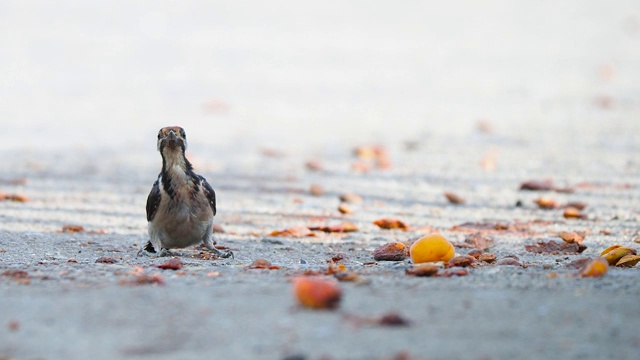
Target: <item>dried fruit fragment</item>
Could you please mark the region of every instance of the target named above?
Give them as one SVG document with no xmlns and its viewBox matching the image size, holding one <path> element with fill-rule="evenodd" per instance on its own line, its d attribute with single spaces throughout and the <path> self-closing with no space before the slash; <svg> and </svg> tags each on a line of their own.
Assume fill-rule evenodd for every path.
<svg viewBox="0 0 640 360">
<path fill-rule="evenodd" d="M 353 211 L 348 205 L 344 204 L 340 204 L 338 207 L 338 211 L 343 214 L 349 214 L 353 213 Z"/>
<path fill-rule="evenodd" d="M 492 253 L 482 253 L 478 258 L 478 260 L 484 262 L 488 263 L 492 263 L 495 262 L 496 258 L 496 255 Z"/>
<path fill-rule="evenodd" d="M 309 227 L 309 230 L 317 231 L 321 231 L 329 233 L 340 233 L 353 232 L 358 231 L 358 227 L 354 223 L 348 222 L 343 222 L 339 225 L 327 226 L 319 226 Z"/>
<path fill-rule="evenodd" d="M 340 200 L 343 202 L 352 203 L 362 203 L 363 201 L 362 197 L 354 193 L 348 192 L 349 193 L 345 193 L 340 196 Z"/>
<path fill-rule="evenodd" d="M 465 203 L 465 199 L 458 195 L 452 192 L 445 192 L 444 195 L 450 203 L 455 204 L 463 204 Z"/>
<path fill-rule="evenodd" d="M 161 275 L 159 274 L 154 274 L 150 275 L 145 273 L 140 272 L 135 274 L 134 273 L 135 278 L 131 280 L 126 280 L 124 279 L 119 281 L 119 284 L 123 286 L 151 285 L 164 285 L 165 283 Z"/>
<path fill-rule="evenodd" d="M 82 226 L 78 225 L 64 225 L 61 230 L 62 233 L 66 233 L 71 234 L 78 232 L 83 232 L 84 230 L 84 228 Z"/>
<path fill-rule="evenodd" d="M 631 255 L 635 255 L 637 254 L 635 250 L 630 248 L 622 247 L 616 247 L 605 253 L 603 252 L 601 256 L 607 261 L 609 265 L 613 266 L 617 264 L 624 256 Z"/>
<path fill-rule="evenodd" d="M 182 268 L 183 267 L 183 263 L 179 259 L 175 257 L 171 259 L 162 264 L 157 266 L 158 268 L 166 270 L 178 270 Z"/>
<path fill-rule="evenodd" d="M 359 327 L 364 325 L 385 326 L 409 326 L 411 322 L 395 312 L 389 312 L 381 316 L 373 317 L 366 317 L 352 314 L 344 313 L 342 314 L 343 318 L 350 322 L 354 327 Z M 392 359 L 400 360 L 399 356 Z M 408 360 L 408 357 L 401 359 Z"/>
<path fill-rule="evenodd" d="M 395 312 L 390 312 L 388 313 L 383 315 L 377 320 L 377 324 L 384 326 L 408 326 L 410 325 L 410 321 L 406 319 L 399 314 Z"/>
<path fill-rule="evenodd" d="M 310 276 L 301 276 L 293 279 L 293 289 L 295 297 L 300 304 L 306 307 L 314 309 L 333 309 L 339 306 L 342 294 L 340 287 L 336 281 L 330 279 Z"/>
<path fill-rule="evenodd" d="M 533 201 L 542 209 L 553 209 L 557 207 L 557 203 L 556 202 L 552 197 L 547 196 L 543 196 Z"/>
<path fill-rule="evenodd" d="M 406 246 L 402 243 L 398 242 L 393 242 L 391 243 L 383 244 L 375 249 L 373 253 L 373 258 L 378 261 L 401 261 L 407 258 L 407 250 Z"/>
<path fill-rule="evenodd" d="M 438 267 L 434 265 L 430 264 L 420 264 L 406 270 L 406 274 L 409 275 L 420 277 L 426 277 L 435 276 L 438 272 Z"/>
<path fill-rule="evenodd" d="M 336 272 L 332 275 L 341 282 L 352 282 L 358 284 L 365 284 L 369 283 L 369 280 L 364 279 L 357 273 L 352 271 L 344 271 Z"/>
<path fill-rule="evenodd" d="M 27 202 L 30 200 L 27 196 L 19 194 L 8 194 L 0 192 L 0 201 L 6 200 L 10 201 L 21 202 Z"/>
<path fill-rule="evenodd" d="M 363 145 L 362 146 L 358 146 L 353 150 L 353 154 L 358 158 L 364 160 L 371 160 L 375 158 L 376 156 L 376 150 L 375 146 Z"/>
<path fill-rule="evenodd" d="M 316 160 L 310 160 L 305 163 L 305 166 L 308 170 L 313 171 L 321 171 L 323 170 L 323 166 L 321 162 Z"/>
<path fill-rule="evenodd" d="M 617 267 L 634 267 L 640 260 L 640 256 L 631 254 L 630 254 L 623 256 L 616 264 Z"/>
<path fill-rule="evenodd" d="M 373 160 L 377 168 L 382 169 L 387 169 L 391 167 L 391 163 L 390 158 L 388 152 L 384 146 L 380 145 L 370 145 L 368 146 L 359 146 L 354 149 L 354 155 L 361 160 L 366 166 L 366 162 Z"/>
<path fill-rule="evenodd" d="M 608 262 L 601 258 L 596 258 L 586 264 L 582 271 L 580 273 L 580 277 L 600 277 L 606 274 L 608 270 L 609 266 Z"/>
<path fill-rule="evenodd" d="M 344 253 L 340 252 L 331 257 L 331 259 L 326 262 L 334 263 L 338 263 L 343 261 L 346 257 Z"/>
<path fill-rule="evenodd" d="M 430 234 L 432 235 L 427 235 L 419 239 L 413 243 L 410 249 L 410 255 L 412 260 L 415 264 L 424 262 L 447 261 L 451 260 L 455 254 L 454 246 L 445 238 L 439 234 Z"/>
<path fill-rule="evenodd" d="M 312 184 L 310 187 L 309 191 L 311 195 L 316 196 L 322 196 L 324 193 L 324 188 L 320 185 L 316 184 Z"/>
<path fill-rule="evenodd" d="M 570 232 L 564 231 L 559 234 L 559 237 L 563 240 L 568 243 L 575 243 L 582 244 L 584 238 L 575 232 Z"/>
<path fill-rule="evenodd" d="M 446 277 L 461 276 L 465 276 L 469 274 L 469 270 L 462 268 L 451 268 L 443 270 L 441 273 L 438 274 L 439 277 Z"/>
<path fill-rule="evenodd" d="M 275 270 L 280 269 L 280 267 L 275 265 L 272 265 L 268 260 L 261 258 L 255 260 L 252 264 L 244 268 L 247 269 L 264 269 Z"/>
<path fill-rule="evenodd" d="M 587 217 L 586 215 L 581 213 L 577 208 L 571 207 L 566 207 L 565 210 L 563 214 L 564 218 L 586 219 Z"/>
<path fill-rule="evenodd" d="M 373 223 L 382 229 L 396 229 L 405 230 L 405 231 L 409 229 L 409 226 L 404 222 L 398 219 L 392 218 L 382 218 L 384 219 L 379 219 L 374 221 Z"/>
<path fill-rule="evenodd" d="M 448 267 L 467 267 L 472 265 L 476 260 L 473 256 L 465 255 L 461 255 L 463 256 L 457 256 L 451 259 L 447 264 Z"/>
<path fill-rule="evenodd" d="M 118 262 L 119 261 L 111 257 L 105 256 L 104 256 L 99 258 L 94 262 L 97 263 L 110 264 L 114 264 Z"/>
<path fill-rule="evenodd" d="M 547 241 L 539 241 L 535 244 L 525 245 L 525 249 L 530 252 L 542 254 L 552 254 L 556 255 L 561 254 L 577 254 L 583 252 L 587 247 L 583 245 L 574 242 L 574 243 L 561 242 L 553 240 Z"/>
<path fill-rule="evenodd" d="M 312 231 L 308 228 L 303 226 L 298 226 L 300 227 L 294 227 L 283 230 L 277 230 L 270 233 L 270 236 L 289 237 L 298 237 L 313 236 L 313 235 Z"/>
<path fill-rule="evenodd" d="M 554 190 L 555 187 L 552 180 L 548 179 L 543 180 L 531 180 L 523 182 L 520 186 L 520 190 L 539 191 L 547 191 Z"/>
<path fill-rule="evenodd" d="M 483 254 L 483 250 L 479 249 L 472 249 L 466 254 L 473 257 L 476 259 L 480 259 L 478 258 Z"/>
<path fill-rule="evenodd" d="M 507 266 L 522 266 L 520 262 L 517 260 L 513 258 L 509 257 L 502 259 L 496 263 L 498 264 L 496 265 Z"/>
<path fill-rule="evenodd" d="M 569 187 L 564 188 L 556 187 L 553 182 L 553 181 L 549 179 L 543 180 L 532 180 L 524 182 L 520 185 L 520 190 L 539 191 L 553 191 L 565 193 L 570 193 L 574 192 L 574 189 Z"/>
<path fill-rule="evenodd" d="M 16 282 L 23 285 L 27 285 L 31 283 L 31 279 L 27 271 L 16 269 L 9 269 L 2 272 L 2 275 L 11 278 Z"/>
</svg>

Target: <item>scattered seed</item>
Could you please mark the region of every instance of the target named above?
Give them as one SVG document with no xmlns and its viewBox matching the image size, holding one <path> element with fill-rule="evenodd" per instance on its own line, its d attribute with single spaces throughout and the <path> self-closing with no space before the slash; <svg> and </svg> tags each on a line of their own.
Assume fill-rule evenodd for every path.
<svg viewBox="0 0 640 360">
<path fill-rule="evenodd" d="M 316 196 L 321 196 L 323 195 L 325 191 L 323 187 L 320 185 L 316 184 L 312 184 L 310 187 L 309 191 L 311 195 Z"/>
<path fill-rule="evenodd" d="M 96 260 L 95 263 L 112 264 L 114 264 L 118 262 L 119 261 L 111 257 L 105 256 L 103 257 L 101 257 Z"/>
<path fill-rule="evenodd" d="M 457 256 L 451 259 L 447 264 L 448 267 L 467 267 L 472 265 L 476 260 L 473 256 L 465 255 L 461 255 L 463 256 Z"/>
<path fill-rule="evenodd" d="M 407 258 L 407 247 L 403 243 L 397 242 L 393 242 L 384 244 L 376 248 L 373 253 L 373 258 L 378 261 L 402 261 Z"/>
<path fill-rule="evenodd" d="M 393 218 L 382 218 L 384 219 L 379 219 L 374 221 L 373 223 L 382 229 L 398 229 L 403 230 L 405 231 L 409 229 L 409 225 L 404 222 L 401 220 Z"/>
<path fill-rule="evenodd" d="M 353 211 L 348 205 L 344 204 L 340 204 L 338 207 L 338 211 L 343 214 L 349 214 L 353 213 Z"/>
<path fill-rule="evenodd" d="M 455 204 L 463 204 L 465 203 L 465 199 L 458 195 L 452 192 L 445 192 L 444 195 L 450 203 Z"/>
<path fill-rule="evenodd" d="M 492 263 L 495 262 L 496 258 L 496 255 L 492 253 L 484 253 L 479 256 L 478 260 L 484 262 L 488 263 Z"/>
<path fill-rule="evenodd" d="M 504 258 L 497 262 L 497 265 L 506 266 L 522 266 L 521 264 L 518 260 L 511 258 Z"/>
<path fill-rule="evenodd" d="M 159 268 L 165 270 L 178 270 L 182 268 L 183 264 L 179 258 L 174 257 L 162 264 L 157 266 Z"/>
<path fill-rule="evenodd" d="M 348 192 L 349 193 L 345 193 L 340 196 L 340 200 L 343 202 L 350 203 L 362 203 L 363 201 L 362 197 L 361 196 L 354 193 Z"/>
<path fill-rule="evenodd" d="M 438 267 L 434 265 L 428 264 L 420 264 L 408 269 L 405 271 L 407 275 L 415 276 L 420 277 L 428 277 L 435 276 L 438 272 Z"/>
</svg>

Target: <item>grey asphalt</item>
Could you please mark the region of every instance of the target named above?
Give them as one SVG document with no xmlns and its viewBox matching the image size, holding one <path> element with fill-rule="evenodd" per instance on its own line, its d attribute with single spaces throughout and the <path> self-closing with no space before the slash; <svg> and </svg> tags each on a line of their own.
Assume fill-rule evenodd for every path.
<svg viewBox="0 0 640 360">
<path fill-rule="evenodd" d="M 27 195 L 28 202 L 0 201 L 0 296 L 0 359 L 172 358 L 265 359 L 443 359 L 636 358 L 640 348 L 639 268 L 613 268 L 602 278 L 582 279 L 568 264 L 579 258 L 595 256 L 614 243 L 640 250 L 640 112 L 640 8 L 632 1 L 611 5 L 594 2 L 464 3 L 459 6 L 417 2 L 329 3 L 307 5 L 286 1 L 266 4 L 192 1 L 160 7 L 113 2 L 77 7 L 67 1 L 53 7 L 4 0 L 0 14 L 2 24 L 0 122 L 6 134 L 0 144 L 0 193 Z M 188 133 L 190 160 L 218 194 L 218 244 L 232 249 L 236 259 L 205 260 L 196 248 L 178 251 L 184 267 L 178 271 L 157 269 L 167 258 L 135 257 L 146 238 L 145 200 L 162 162 L 154 146 L 157 129 L 170 124 L 182 125 Z M 514 255 L 525 267 L 490 265 L 474 268 L 462 277 L 418 278 L 404 275 L 411 262 L 373 262 L 372 251 L 384 242 L 414 240 L 431 227 L 458 244 L 469 234 L 452 227 L 469 222 L 525 224 L 526 230 L 493 231 L 491 251 L 500 259 Z M 291 278 L 306 271 L 323 271 L 337 254 L 348 270 L 358 273 L 366 283 L 341 282 L 343 301 L 335 311 L 316 311 L 300 308 L 292 295 Z M 581 255 L 533 254 L 523 247 L 567 230 L 587 232 Z M 270 232 L 296 226 L 334 225 L 353 221 L 358 232 L 299 238 L 273 237 Z M 391 168 L 355 171 L 354 147 L 378 143 L 388 150 Z M 586 219 L 564 219 L 562 209 L 540 210 L 532 201 L 545 194 L 560 203 L 584 202 Z M 520 191 L 522 181 L 548 178 L 573 193 Z M 364 199 L 346 216 L 338 212 L 339 196 L 350 190 Z M 413 227 L 408 231 L 378 229 L 372 222 L 384 217 L 401 218 Z M 394 311 L 410 322 L 406 327 L 383 326 L 368 321 Z M 160 276 L 164 284 L 129 285 L 143 274 Z M 266 258 L 279 270 L 245 269 L 257 258 Z M 464 205 L 449 204 L 443 193 L 451 190 L 467 199 Z M 320 184 L 326 192 L 318 197 L 309 193 L 311 184 Z M 81 225 L 84 232 L 62 233 L 64 225 Z M 114 264 L 95 263 L 101 257 L 112 257 Z M 9 275 L 24 270 L 29 280 Z M 304 165 L 315 160 L 319 171 Z"/>
</svg>

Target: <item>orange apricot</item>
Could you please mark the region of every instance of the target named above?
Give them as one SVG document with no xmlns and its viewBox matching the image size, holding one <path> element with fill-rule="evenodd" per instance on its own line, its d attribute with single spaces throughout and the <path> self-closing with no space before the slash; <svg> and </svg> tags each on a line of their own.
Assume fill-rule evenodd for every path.
<svg viewBox="0 0 640 360">
<path fill-rule="evenodd" d="M 441 261 L 449 261 L 454 257 L 455 253 L 454 246 L 445 238 L 439 234 L 431 234 L 421 238 L 412 244 L 410 251 L 410 255 L 413 263 L 419 263 Z"/>
<path fill-rule="evenodd" d="M 597 258 L 589 262 L 580 273 L 580 277 L 600 277 L 607 273 L 609 266 L 608 262 L 602 258 Z"/>
<path fill-rule="evenodd" d="M 342 295 L 341 289 L 337 282 L 333 280 L 325 278 L 310 276 L 299 276 L 293 280 L 293 286 L 294 294 L 300 304 L 306 307 L 317 309 L 333 309 L 338 306 Z"/>
</svg>

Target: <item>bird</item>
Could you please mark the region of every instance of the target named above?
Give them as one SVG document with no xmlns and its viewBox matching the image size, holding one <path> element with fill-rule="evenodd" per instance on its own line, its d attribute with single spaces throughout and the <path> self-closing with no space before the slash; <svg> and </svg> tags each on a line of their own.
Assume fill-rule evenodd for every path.
<svg viewBox="0 0 640 360">
<path fill-rule="evenodd" d="M 162 168 L 147 198 L 146 206 L 149 240 L 137 254 L 162 256 L 173 255 L 169 249 L 183 248 L 203 243 L 205 247 L 221 258 L 233 257 L 233 252 L 216 249 L 213 239 L 213 219 L 216 214 L 216 196 L 214 190 L 204 177 L 195 173 L 192 165 L 186 157 L 187 140 L 185 130 L 178 126 L 168 126 L 160 129 L 157 138 L 157 149 L 160 153 L 162 158 Z"/>
</svg>

